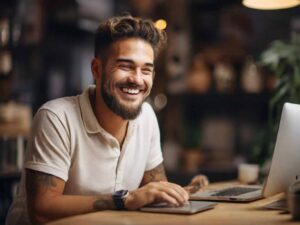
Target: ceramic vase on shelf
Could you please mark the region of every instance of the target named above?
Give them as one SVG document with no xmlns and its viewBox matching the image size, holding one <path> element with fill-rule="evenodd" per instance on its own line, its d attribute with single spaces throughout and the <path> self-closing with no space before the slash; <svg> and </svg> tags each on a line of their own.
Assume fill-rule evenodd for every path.
<svg viewBox="0 0 300 225">
<path fill-rule="evenodd" d="M 216 91 L 220 93 L 230 93 L 234 92 L 236 84 L 236 74 L 231 64 L 223 62 L 217 62 L 214 69 L 214 76 L 216 88 Z"/>
<path fill-rule="evenodd" d="M 12 59 L 11 54 L 9 51 L 5 50 L 0 50 L 0 103 L 2 102 L 6 102 L 10 100 L 12 93 Z"/>
<path fill-rule="evenodd" d="M 260 70 L 252 58 L 249 57 L 246 61 L 244 66 L 242 70 L 241 77 L 241 86 L 244 91 L 248 93 L 258 93 L 262 92 L 263 88 L 263 79 Z"/>
<path fill-rule="evenodd" d="M 9 24 L 9 20 L 7 18 L 3 18 L 1 19 L 0 20 L 0 46 L 7 46 L 7 45 L 9 41 L 9 28 L 10 30 Z"/>
<path fill-rule="evenodd" d="M 196 56 L 194 60 L 193 65 L 188 75 L 187 82 L 187 84 L 189 91 L 199 94 L 204 94 L 208 92 L 210 90 L 212 82 L 212 77 L 209 69 L 206 63 L 202 57 L 200 56 Z"/>
</svg>

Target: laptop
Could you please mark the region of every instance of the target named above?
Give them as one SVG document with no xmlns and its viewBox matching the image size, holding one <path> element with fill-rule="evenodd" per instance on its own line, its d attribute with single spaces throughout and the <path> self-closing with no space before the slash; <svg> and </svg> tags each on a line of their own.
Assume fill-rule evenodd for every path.
<svg viewBox="0 0 300 225">
<path fill-rule="evenodd" d="M 187 203 L 182 206 L 178 207 L 173 207 L 166 203 L 150 204 L 152 205 L 146 206 L 141 208 L 140 211 L 147 212 L 162 213 L 166 213 L 185 214 L 193 214 L 211 209 L 213 209 L 214 208 L 216 204 L 215 202 L 201 201 L 188 201 Z"/>
<path fill-rule="evenodd" d="M 194 193 L 190 197 L 191 200 L 208 200 L 219 201 L 242 202 L 248 202 L 260 199 L 260 198 L 267 197 L 286 191 L 290 184 L 295 181 L 300 174 L 300 133 L 300 104 L 285 103 L 282 111 L 280 123 L 270 169 L 268 176 L 263 186 L 244 185 L 240 186 L 234 186 L 216 190 L 206 191 Z"/>
<path fill-rule="evenodd" d="M 209 190 L 195 193 L 190 195 L 190 199 L 193 200 L 203 200 L 220 201 L 241 202 L 249 202 L 263 198 L 262 190 L 262 186 L 246 185 L 234 185 L 234 186 L 213 190 Z"/>
</svg>

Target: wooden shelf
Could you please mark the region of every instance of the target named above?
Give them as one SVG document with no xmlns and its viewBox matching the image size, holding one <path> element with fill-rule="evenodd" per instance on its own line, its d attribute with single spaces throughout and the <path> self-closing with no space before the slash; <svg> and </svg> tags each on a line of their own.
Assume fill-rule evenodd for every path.
<svg viewBox="0 0 300 225">
<path fill-rule="evenodd" d="M 187 104 L 192 103 L 200 103 L 206 105 L 218 104 L 223 105 L 231 104 L 234 105 L 238 104 L 248 106 L 246 105 L 261 104 L 268 104 L 268 102 L 271 97 L 271 93 L 267 92 L 260 93 L 256 94 L 239 92 L 230 94 L 213 93 L 212 91 L 212 93 L 204 94 L 200 94 L 186 93 L 178 95 L 173 95 L 167 96 L 171 99 L 175 98 L 173 99 L 181 100 L 185 103 Z"/>
<path fill-rule="evenodd" d="M 17 169 L 10 169 L 12 170 L 8 170 L 0 171 L 0 179 L 15 179 L 13 178 L 19 179 L 21 175 L 21 171 Z"/>
</svg>

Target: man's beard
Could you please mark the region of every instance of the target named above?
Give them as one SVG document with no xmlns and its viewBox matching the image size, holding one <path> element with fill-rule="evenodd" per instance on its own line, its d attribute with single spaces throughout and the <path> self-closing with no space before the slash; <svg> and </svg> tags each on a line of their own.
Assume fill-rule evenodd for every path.
<svg viewBox="0 0 300 225">
<path fill-rule="evenodd" d="M 110 110 L 125 120 L 132 120 L 136 118 L 140 114 L 142 107 L 142 105 L 144 101 L 141 101 L 141 103 L 135 107 L 133 108 L 128 107 L 120 103 L 120 101 L 118 101 L 117 97 L 112 95 L 107 89 L 106 80 L 106 74 L 103 74 L 103 79 L 101 83 L 101 94 L 104 101 Z M 133 87 L 133 84 L 128 83 L 127 86 L 129 87 Z"/>
</svg>

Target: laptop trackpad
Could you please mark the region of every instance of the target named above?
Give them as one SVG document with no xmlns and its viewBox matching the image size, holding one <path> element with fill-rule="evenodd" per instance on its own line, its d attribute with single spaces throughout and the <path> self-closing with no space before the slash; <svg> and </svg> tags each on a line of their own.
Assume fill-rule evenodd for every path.
<svg viewBox="0 0 300 225">
<path fill-rule="evenodd" d="M 148 206 L 146 206 L 140 209 L 140 211 L 146 212 L 165 213 L 185 214 L 192 214 L 210 209 L 215 208 L 213 207 L 217 204 L 213 202 L 201 201 L 189 201 L 189 202 L 182 206 L 177 207 L 173 207 L 165 203 L 152 204 Z"/>
</svg>

